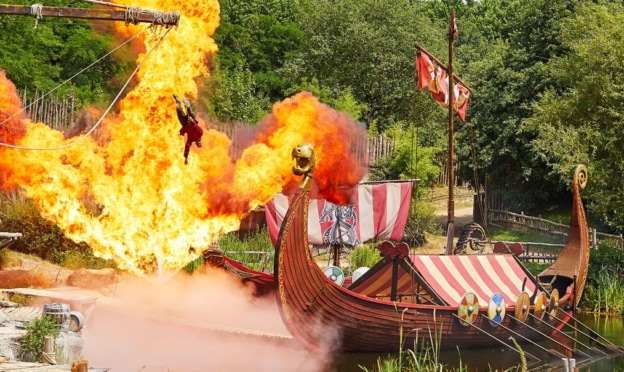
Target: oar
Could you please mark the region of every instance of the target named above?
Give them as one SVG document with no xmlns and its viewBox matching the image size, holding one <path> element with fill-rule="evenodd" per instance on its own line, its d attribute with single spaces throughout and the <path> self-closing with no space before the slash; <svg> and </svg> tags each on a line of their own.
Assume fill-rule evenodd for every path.
<svg viewBox="0 0 624 372">
<path fill-rule="evenodd" d="M 624 351 L 621 346 L 616 345 L 607 339 L 596 332 L 579 320 L 573 316 L 569 314 L 560 308 L 557 307 L 556 309 L 564 313 L 564 314 L 583 326 L 588 330 L 594 335 L 598 336 L 601 340 L 605 341 L 608 345 L 602 343 L 595 337 L 589 334 L 585 333 L 576 327 L 574 327 L 567 322 L 565 322 L 561 319 L 556 316 L 551 314 L 550 316 L 559 321 L 567 324 L 574 328 L 580 333 L 587 337 L 591 340 L 597 342 L 607 349 L 614 351 L 618 351 L 619 353 L 623 353 Z"/>
<path fill-rule="evenodd" d="M 533 317 L 536 320 L 543 323 L 552 328 L 558 331 L 560 331 L 558 329 L 545 321 L 539 318 L 534 315 L 529 313 L 529 315 Z M 604 355 L 608 355 L 605 352 L 596 348 L 588 347 L 588 350 L 601 353 Z M 549 316 L 551 316 L 562 323 L 567 324 L 567 323 L 562 321 L 562 320 L 556 318 L 555 316 L 551 315 Z M 581 330 L 578 331 L 582 333 L 584 332 L 579 331 Z"/>
<path fill-rule="evenodd" d="M 554 350 L 550 349 L 550 350 L 536 343 L 527 337 L 522 335 L 517 332 L 512 330 L 508 327 L 505 326 L 501 323 L 497 323 L 497 326 L 499 326 L 508 331 L 520 337 L 536 346 L 544 351 L 553 357 L 558 358 L 565 358 L 565 355 L 562 354 Z M 489 320 L 490 320 L 484 313 L 480 315 Z"/>
<path fill-rule="evenodd" d="M 561 346 L 574 354 L 582 354 L 590 359 L 592 357 L 588 354 L 583 352 L 577 349 L 573 349 L 558 341 L 552 338 L 546 334 L 535 328 L 525 323 L 510 315 L 507 316 L 537 333 L 545 337 Z M 545 322 L 545 324 L 558 331 L 565 336 L 569 338 L 573 341 L 578 342 L 582 346 L 588 349 L 590 349 L 588 346 L 584 345 L 577 340 L 570 336 L 558 330 L 551 325 Z M 533 314 L 527 313 L 531 316 Z"/>
<path fill-rule="evenodd" d="M 542 360 L 533 355 L 525 351 L 521 351 L 510 345 L 499 339 L 493 335 L 475 325 L 471 323 L 466 322 L 459 317 L 458 315 L 453 313 L 452 315 L 462 322 L 467 324 L 471 326 L 490 337 L 499 342 L 505 346 L 519 353 L 524 353 L 524 354 L 529 356 L 535 360 L 537 361 L 541 361 Z"/>
</svg>

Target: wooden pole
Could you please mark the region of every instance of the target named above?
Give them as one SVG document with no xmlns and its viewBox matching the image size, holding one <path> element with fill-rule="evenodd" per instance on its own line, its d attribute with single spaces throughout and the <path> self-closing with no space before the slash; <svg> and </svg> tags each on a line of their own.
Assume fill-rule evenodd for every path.
<svg viewBox="0 0 624 372">
<path fill-rule="evenodd" d="M 454 96 L 453 63 L 453 49 L 454 39 L 456 31 L 455 26 L 455 13 L 452 9 L 448 35 L 449 41 L 449 61 L 447 73 L 449 77 L 448 100 L 448 159 L 447 163 L 448 169 L 448 195 L 447 226 L 447 240 L 445 252 L 446 255 L 453 255 L 454 224 L 454 129 L 453 116 L 454 110 L 453 106 Z"/>
<path fill-rule="evenodd" d="M 109 9 L 99 8 L 95 9 L 81 8 L 69 8 L 42 6 L 41 4 L 36 4 L 31 6 L 7 4 L 0 4 L 0 14 L 27 15 L 33 16 L 39 19 L 44 17 L 76 18 L 115 21 L 123 21 L 127 23 L 149 23 L 163 25 L 173 26 L 178 24 L 180 17 L 180 12 L 163 12 L 131 7 L 124 9 Z"/>
</svg>

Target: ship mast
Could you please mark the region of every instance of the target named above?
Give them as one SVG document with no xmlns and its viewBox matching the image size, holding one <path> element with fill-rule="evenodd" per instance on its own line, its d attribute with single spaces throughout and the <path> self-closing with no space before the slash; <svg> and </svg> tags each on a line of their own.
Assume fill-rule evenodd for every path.
<svg viewBox="0 0 624 372">
<path fill-rule="evenodd" d="M 454 224 L 454 125 L 453 121 L 454 113 L 454 87 L 455 85 L 453 77 L 453 46 L 455 37 L 457 33 L 457 28 L 455 22 L 455 13 L 452 9 L 448 34 L 449 44 L 448 54 L 449 54 L 447 71 L 449 79 L 448 104 L 448 158 L 447 162 L 448 182 L 448 198 L 447 221 L 447 240 L 445 250 L 445 255 L 453 255 Z"/>
<path fill-rule="evenodd" d="M 78 8 L 54 7 L 44 6 L 41 4 L 26 5 L 0 4 L 0 14 L 22 15 L 33 16 L 38 20 L 44 17 L 77 18 L 97 20 L 122 21 L 135 24 L 140 23 L 149 23 L 157 25 L 174 26 L 178 25 L 180 14 L 179 12 L 163 12 L 102 2 L 97 3 L 102 4 L 119 7 L 124 9 L 108 9 L 100 8 L 96 9 Z"/>
</svg>

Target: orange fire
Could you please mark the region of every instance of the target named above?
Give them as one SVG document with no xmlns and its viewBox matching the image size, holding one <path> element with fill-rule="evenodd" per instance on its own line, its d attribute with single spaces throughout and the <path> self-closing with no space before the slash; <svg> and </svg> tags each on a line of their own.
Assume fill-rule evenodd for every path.
<svg viewBox="0 0 624 372">
<path fill-rule="evenodd" d="M 347 202 L 342 188 L 356 184 L 364 175 L 365 169 L 351 153 L 353 147 L 365 138 L 365 131 L 346 114 L 337 112 L 322 104 L 309 93 L 303 92 L 274 105 L 272 112 L 259 123 L 250 145 L 239 156 L 231 157 L 231 140 L 199 117 L 200 123 L 204 128 L 203 148 L 192 148 L 188 166 L 183 163 L 184 140 L 177 134 L 180 126 L 175 113 L 174 93 L 193 101 L 199 94 L 194 78 L 207 76 L 206 57 L 218 51 L 212 36 L 219 24 L 219 6 L 217 1 L 163 1 L 132 4 L 141 7 L 182 13 L 179 28 L 173 28 L 149 56 L 138 72 L 136 85 L 119 103 L 119 114 L 105 117 L 97 134 L 66 148 L 46 151 L 17 149 L 0 145 L 0 188 L 6 190 L 17 186 L 34 200 L 42 216 L 56 223 L 70 239 L 87 242 L 99 257 L 115 260 L 120 267 L 141 275 L 150 275 L 157 271 L 175 271 L 189 262 L 223 234 L 239 229 L 241 220 L 249 211 L 271 199 L 273 195 L 300 182 L 292 173 L 291 149 L 301 142 L 311 142 L 315 147 L 318 163 L 314 176 L 318 190 L 323 197 L 338 202 Z M 0 126 L 0 142 L 32 148 L 59 148 L 74 142 L 80 137 L 66 138 L 58 131 L 16 115 Z M 0 70 L 0 123 L 21 110 L 15 88 Z M 144 52 L 138 57 L 139 62 L 165 32 L 143 32 Z M 117 24 L 118 31 L 130 36 L 146 26 Z"/>
</svg>

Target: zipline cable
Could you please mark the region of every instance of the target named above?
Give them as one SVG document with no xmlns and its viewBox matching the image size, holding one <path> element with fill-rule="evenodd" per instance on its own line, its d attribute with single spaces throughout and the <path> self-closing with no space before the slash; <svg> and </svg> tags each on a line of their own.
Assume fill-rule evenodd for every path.
<svg viewBox="0 0 624 372">
<path fill-rule="evenodd" d="M 18 149 L 37 151 L 42 151 L 59 150 L 67 148 L 77 144 L 86 139 L 99 125 L 120 97 L 123 92 L 142 65 L 152 52 L 162 41 L 172 28 L 168 28 L 166 32 L 162 35 L 156 44 L 151 48 L 132 73 L 127 80 L 124 85 L 100 118 L 90 130 L 77 140 L 66 144 L 62 146 L 46 148 L 38 148 L 15 145 L 0 142 L 0 146 Z"/>
</svg>

